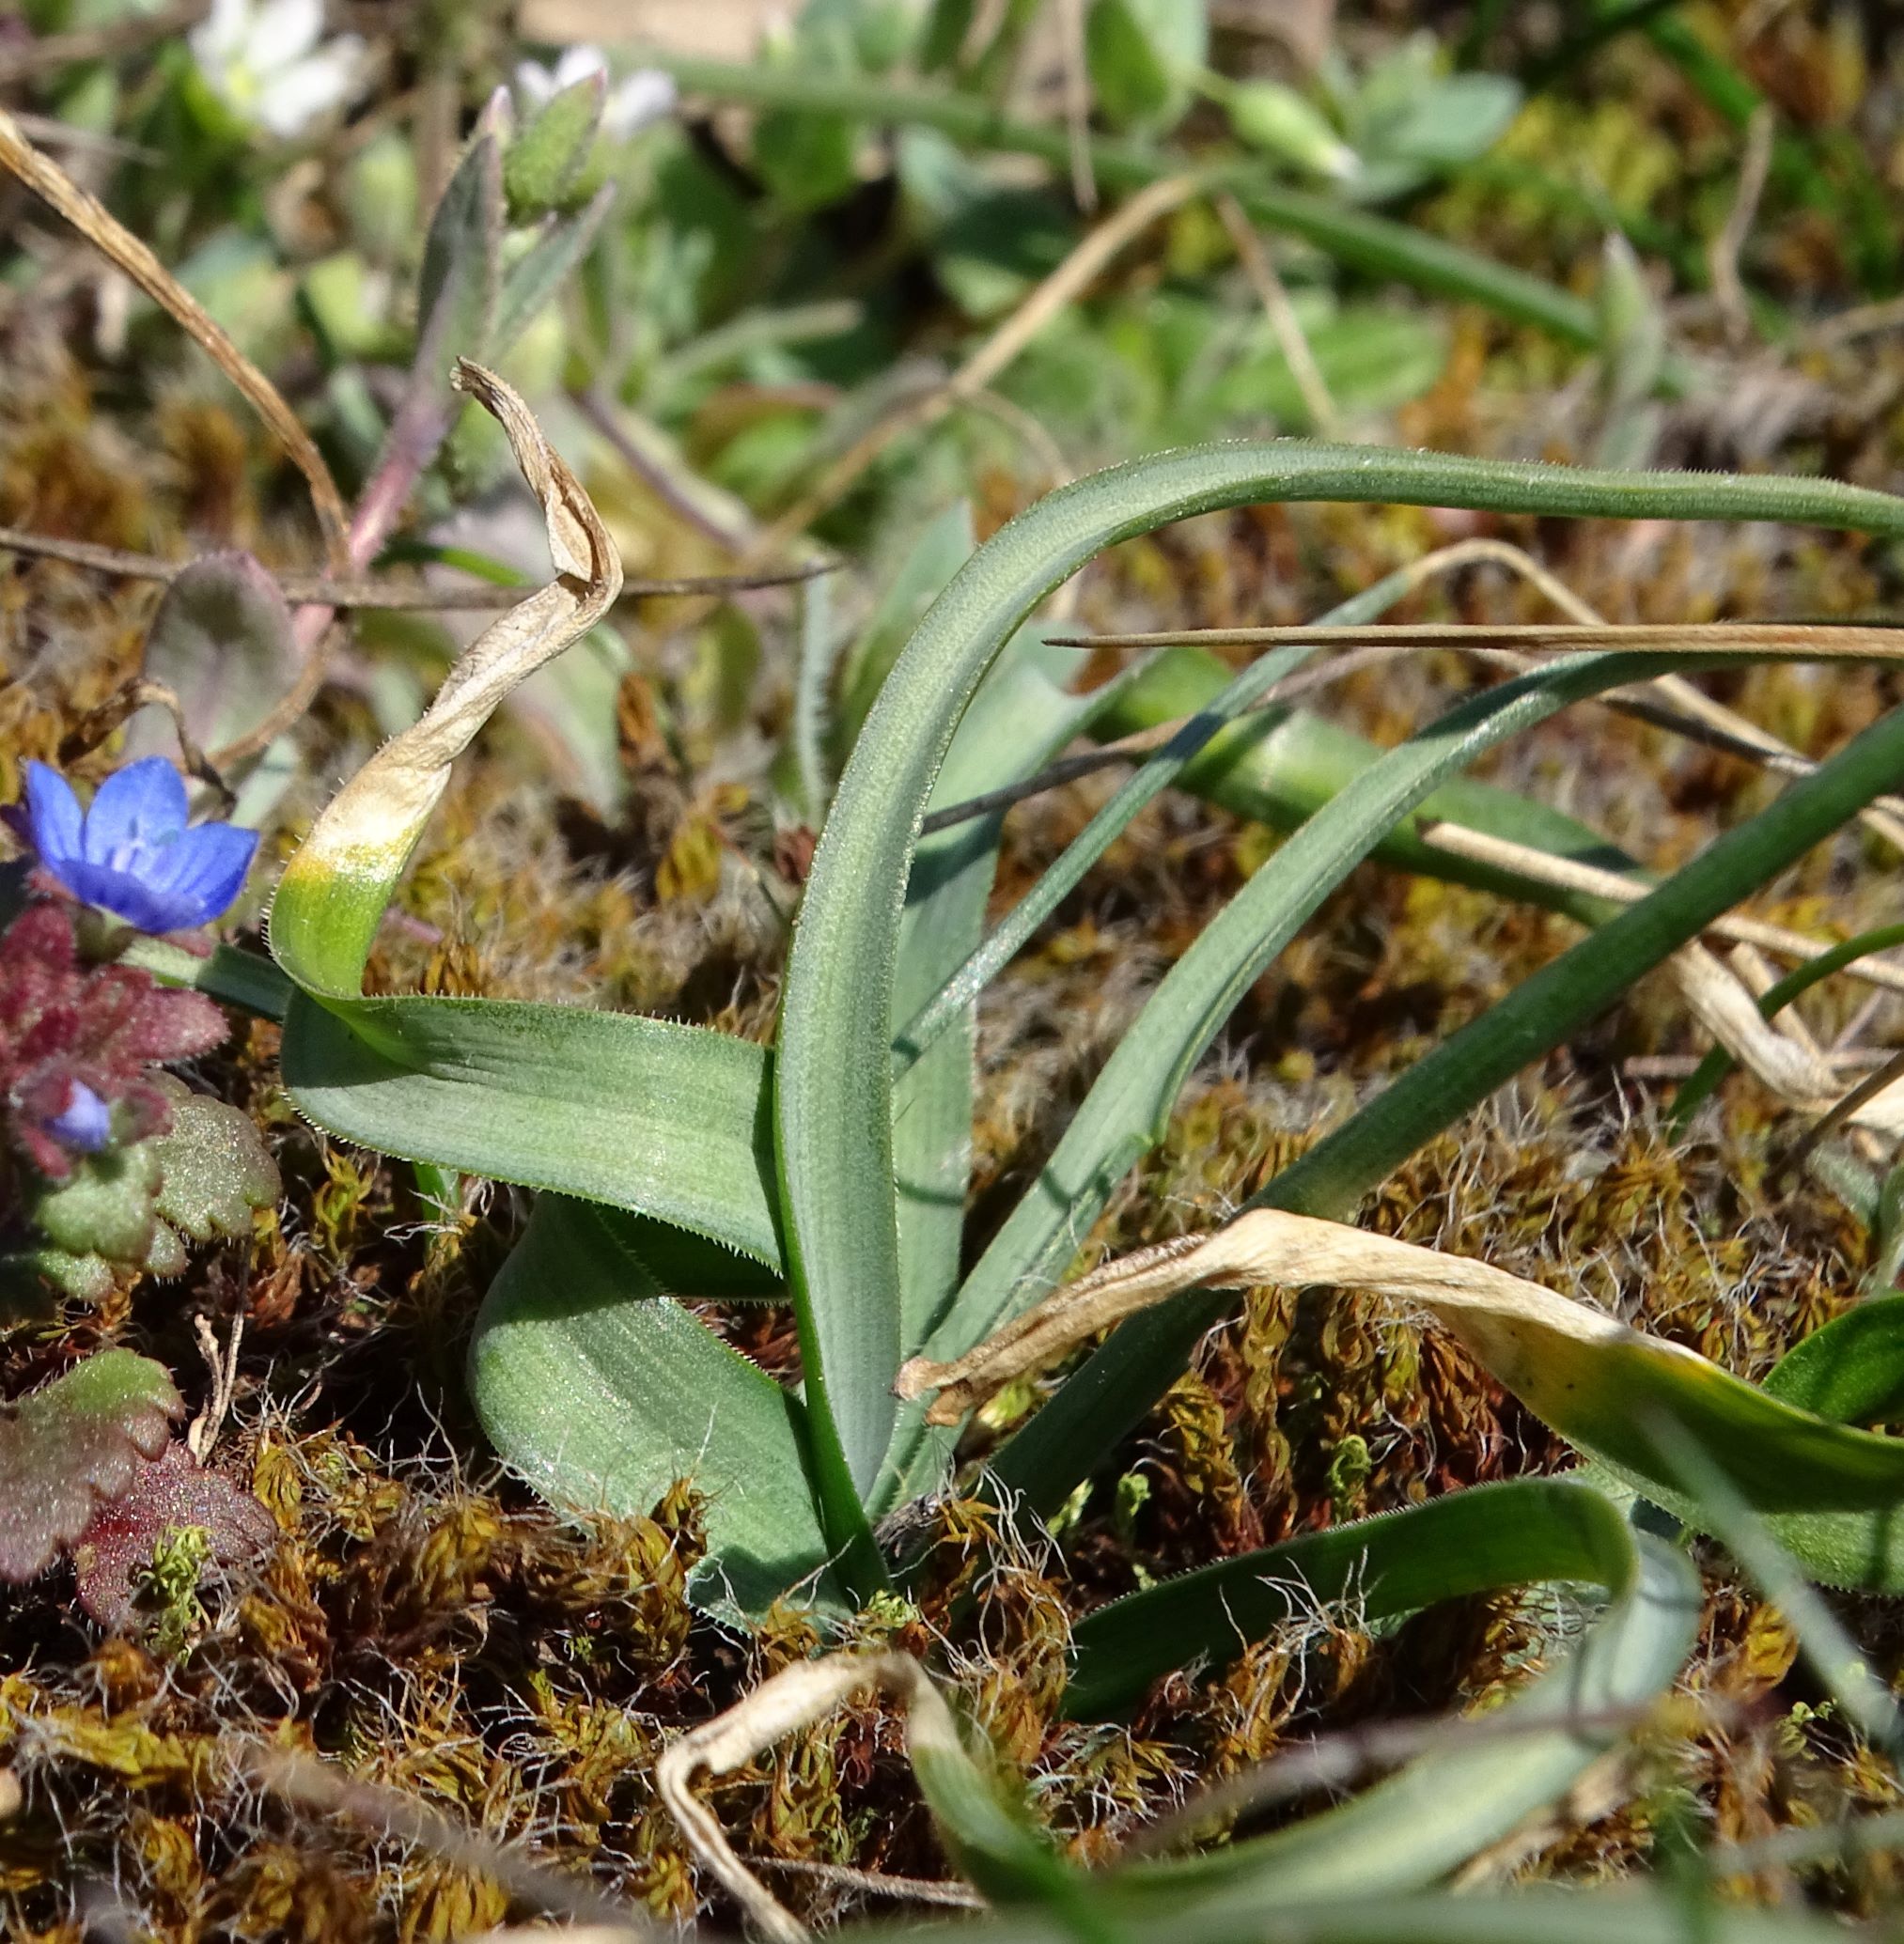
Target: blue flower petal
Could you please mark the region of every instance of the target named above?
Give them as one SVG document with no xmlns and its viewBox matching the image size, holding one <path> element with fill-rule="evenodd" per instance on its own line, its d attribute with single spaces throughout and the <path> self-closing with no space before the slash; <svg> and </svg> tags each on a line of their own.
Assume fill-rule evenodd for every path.
<svg viewBox="0 0 1904 1944">
<path fill-rule="evenodd" d="M 52 769 L 30 761 L 26 766 L 26 815 L 40 861 L 70 894 L 149 934 L 197 928 L 226 911 L 241 891 L 258 845 L 258 833 L 217 821 L 188 829 L 185 782 L 171 761 L 155 756 L 132 764 L 102 783 L 84 816 L 70 786 Z"/>
<path fill-rule="evenodd" d="M 47 1132 L 66 1146 L 86 1153 L 99 1152 L 111 1139 L 111 1105 L 90 1088 L 77 1080 L 70 1081 L 67 1103 L 61 1112 L 42 1123 Z"/>
<path fill-rule="evenodd" d="M 107 778 L 97 791 L 85 819 L 84 848 L 87 862 L 118 870 L 138 870 L 179 838 L 187 825 L 188 802 L 184 781 L 176 767 L 164 757 L 153 756 L 137 761 Z"/>
<path fill-rule="evenodd" d="M 238 897 L 258 846 L 258 832 L 216 821 L 187 830 L 167 854 L 164 870 L 156 876 L 147 875 L 154 889 L 166 890 L 193 903 L 200 913 L 192 923 L 201 925 L 224 914 Z"/>
<path fill-rule="evenodd" d="M 170 888 L 149 884 L 140 876 L 76 859 L 57 873 L 61 881 L 75 897 L 106 910 L 140 931 L 155 934 L 191 928 L 203 922 L 199 900 Z"/>
<path fill-rule="evenodd" d="M 41 861 L 58 876 L 58 866 L 65 859 L 77 857 L 82 853 L 83 817 L 76 795 L 64 778 L 45 765 L 29 759 L 25 765 L 25 796 L 34 844 Z"/>
</svg>

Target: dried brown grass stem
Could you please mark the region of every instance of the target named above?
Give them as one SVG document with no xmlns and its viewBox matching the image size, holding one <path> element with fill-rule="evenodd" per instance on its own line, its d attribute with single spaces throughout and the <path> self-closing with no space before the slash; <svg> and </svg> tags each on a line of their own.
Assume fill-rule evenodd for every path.
<svg viewBox="0 0 1904 1944">
<path fill-rule="evenodd" d="M 350 570 L 349 521 L 342 498 L 320 450 L 268 377 L 241 351 L 223 328 L 179 283 L 144 242 L 126 229 L 97 198 L 75 183 L 57 164 L 32 145 L 12 117 L 0 109 L 0 163 L 46 202 L 180 325 L 255 408 L 304 476 L 333 571 Z"/>
</svg>

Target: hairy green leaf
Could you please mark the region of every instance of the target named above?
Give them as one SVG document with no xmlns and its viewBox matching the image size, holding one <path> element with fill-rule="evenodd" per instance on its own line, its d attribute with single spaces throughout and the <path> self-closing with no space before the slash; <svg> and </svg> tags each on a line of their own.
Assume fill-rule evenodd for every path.
<svg viewBox="0 0 1904 1944">
<path fill-rule="evenodd" d="M 589 157 L 601 122 L 607 91 L 607 74 L 600 69 L 554 93 L 522 131 L 509 141 L 502 157 L 502 182 L 510 219 L 517 224 L 529 224 L 547 215 L 568 197 Z"/>
<path fill-rule="evenodd" d="M 0 1407 L 0 1580 L 19 1583 L 34 1577 L 85 1531 L 101 1503 L 117 1499 L 129 1488 L 141 1459 L 155 1459 L 169 1442 L 171 1420 L 182 1411 L 184 1404 L 163 1367 L 130 1351 L 115 1349 L 99 1353 L 27 1396 Z"/>
<path fill-rule="evenodd" d="M 148 1143 L 162 1169 L 154 1213 L 171 1227 L 198 1242 L 250 1235 L 252 1211 L 273 1205 L 281 1189 L 279 1174 L 252 1118 L 238 1108 L 194 1092 L 173 1077 L 161 1074 L 153 1081 L 171 1102 L 171 1127 Z"/>
<path fill-rule="evenodd" d="M 1904 1423 L 1904 1294 L 1893 1293 L 1869 1299 L 1810 1334 L 1785 1355 L 1765 1379 L 1764 1390 L 1784 1403 L 1838 1423 L 1864 1425 Z"/>
<path fill-rule="evenodd" d="M 502 158 L 496 135 L 484 132 L 470 145 L 446 186 L 430 221 L 418 278 L 416 366 L 446 390 L 451 356 L 485 357 L 496 318 L 501 277 L 500 259 L 503 226 Z"/>
</svg>

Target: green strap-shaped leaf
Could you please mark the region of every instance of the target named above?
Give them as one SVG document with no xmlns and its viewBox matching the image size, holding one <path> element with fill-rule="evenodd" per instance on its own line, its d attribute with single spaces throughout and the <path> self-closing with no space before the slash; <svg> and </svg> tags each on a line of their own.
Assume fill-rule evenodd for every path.
<svg viewBox="0 0 1904 1944">
<path fill-rule="evenodd" d="M 1260 1190 L 1249 1205 L 1340 1219 L 1410 1153 L 1614 1002 L 1641 974 L 1844 823 L 1904 770 L 1904 709 L 1884 717 L 1751 821 L 1727 833 L 1653 893 L 1534 975 L 1487 1013 L 1436 1048 L 1348 1122 Z M 1766 1501 L 1740 1481 L 1788 1549 L 1820 1578 L 1872 1587 L 1904 1583 L 1904 1535 L 1884 1501 L 1904 1486 L 1904 1447 L 1869 1438 L 1849 1456 L 1841 1433 L 1818 1444 L 1824 1427 L 1708 1366 L 1713 1382 L 1702 1399 L 1723 1414 L 1771 1412 L 1773 1419 L 1740 1425 L 1741 1453 L 1758 1438 L 1793 1440 L 1793 1470 L 1765 1478 Z M 993 1460 L 1004 1488 L 1023 1492 L 1040 1508 L 1059 1504 L 1100 1454 L 1141 1420 L 1228 1299 L 1198 1297 L 1131 1321 L 1085 1364 Z M 1619 1453 L 1643 1490 L 1679 1509 L 1659 1485 L 1660 1471 Z M 1822 1470 L 1803 1479 L 1795 1455 L 1800 1446 L 1816 1447 Z"/>
<path fill-rule="evenodd" d="M 777 1149 L 793 1284 L 802 1325 L 818 1463 L 837 1516 L 876 1479 L 895 1424 L 891 1383 L 899 1360 L 897 1235 L 894 1205 L 876 1187 L 892 1179 L 890 1045 L 897 947 L 905 885 L 920 819 L 957 723 L 990 664 L 1037 603 L 1102 548 L 1193 514 L 1256 501 L 1344 500 L 1409 503 L 1565 515 L 1793 519 L 1885 533 L 1904 531 L 1904 502 L 1831 482 L 1603 473 L 1288 442 L 1164 454 L 1114 469 L 1052 494 L 993 537 L 935 603 L 886 682 L 851 757 L 814 860 L 784 988 L 776 1097 Z"/>
<path fill-rule="evenodd" d="M 909 1012 L 907 993 L 896 989 L 896 1017 L 909 1021 L 898 1033 L 901 1060 L 919 1057 L 1029 940 L 1148 803 L 1188 771 L 1207 747 L 1279 680 L 1300 668 L 1314 652 L 1293 647 L 1264 656 L 1203 697 L 1197 707 L 1176 712 L 1191 718 L 1165 746 L 1140 765 L 997 926 L 917 1012 Z M 1373 619 L 1408 591 L 1411 577 L 1401 569 L 1320 617 L 1316 626 L 1352 625 Z M 1107 712 L 1101 692 L 1089 697 L 1082 715 L 1091 724 Z M 943 771 L 933 798 L 951 798 Z M 1146 727 L 1175 718 L 1156 715 Z"/>
<path fill-rule="evenodd" d="M 1345 1804 L 1268 1835 L 1179 1861 L 1136 1865 L 1116 1874 L 1117 1885 L 1176 1906 L 1246 1908 L 1264 1900 L 1406 1890 L 1438 1881 L 1563 1795 L 1634 1725 L 1622 1718 L 1668 1693 L 1696 1638 L 1703 1595 L 1696 1572 L 1670 1547 L 1635 1533 L 1610 1500 L 1588 1486 L 1554 1480 L 1523 1480 L 1470 1491 L 1221 1563 L 1117 1602 L 1085 1619 L 1074 1633 L 1075 1671 L 1067 1711 L 1092 1716 L 1136 1700 L 1149 1676 L 1200 1657 L 1221 1667 L 1250 1641 L 1323 1603 L 1348 1597 L 1369 1622 L 1391 1619 L 1449 1598 L 1545 1580 L 1589 1582 L 1607 1590 L 1608 1607 L 1571 1655 L 1486 1720 L 1490 1737 L 1466 1744 L 1451 1723 L 1448 1748 L 1431 1751 Z"/>
<path fill-rule="evenodd" d="M 735 1037 L 642 1017 L 592 1012 L 583 1007 L 429 997 L 312 1000 L 300 992 L 290 1000 L 281 1057 L 286 1085 L 299 1110 L 334 1133 L 388 1154 L 609 1204 L 663 1220 L 774 1267 L 780 1262 L 768 1116 L 770 1054 Z"/>
<path fill-rule="evenodd" d="M 723 1344 L 669 1295 L 702 1293 L 657 1275 L 632 1236 L 605 1211 L 557 1196 L 545 1196 L 481 1306 L 471 1360 L 471 1392 L 486 1431 L 504 1458 L 547 1498 L 578 1509 L 645 1515 L 676 1480 L 689 1479 L 704 1496 L 709 1557 L 690 1586 L 697 1601 L 720 1612 L 757 1613 L 804 1584 L 824 1603 L 840 1597 L 825 1570 L 829 1551 L 815 1509 L 802 1405 L 756 1365 Z"/>
<path fill-rule="evenodd" d="M 892 1099 L 900 1255 L 900 1337 L 907 1351 L 926 1342 L 958 1283 L 970 1164 L 974 1049 L 973 1000 L 969 996 L 948 1023 L 952 1029 L 897 1080 Z M 1037 769 L 1068 741 L 1089 704 L 1063 691 L 1082 658 L 1080 651 L 1049 647 L 1034 630 L 1023 630 L 993 668 L 961 723 L 933 792 L 933 804 L 952 804 L 1018 781 Z M 908 1014 L 933 995 L 978 942 L 996 869 L 1002 813 L 954 826 L 924 839 L 913 857 L 899 940 L 895 987 L 897 1010 Z"/>
<path fill-rule="evenodd" d="M 944 1028 L 920 1057 L 900 1048 L 893 1095 L 894 1163 L 900 1271 L 900 1342 L 903 1355 L 921 1348 L 940 1324 L 959 1284 L 970 1174 L 974 1102 L 975 991 L 943 1011 Z M 1025 629 L 990 676 L 960 727 L 931 801 L 950 804 L 1018 780 L 1037 769 L 1069 740 L 1090 703 L 1062 691 L 1076 651 L 1051 648 Z M 898 1012 L 909 1015 L 931 999 L 978 945 L 995 874 L 1001 813 L 951 827 L 925 838 L 915 853 L 901 931 L 895 990 Z M 919 1410 L 904 1409 L 884 1467 L 865 1496 L 874 1516 L 931 1487 L 950 1452 L 951 1437 L 926 1431 Z"/>
<path fill-rule="evenodd" d="M 1479 1486 L 1217 1562 L 1108 1603 L 1075 1625 L 1064 1712 L 1077 1720 L 1105 1718 L 1133 1708 L 1157 1678 L 1194 1666 L 1217 1673 L 1272 1629 L 1353 1592 L 1358 1612 L 1374 1623 L 1445 1600 L 1547 1579 L 1592 1581 L 1615 1594 L 1630 1590 L 1639 1568 L 1634 1533 L 1611 1501 L 1600 1491 L 1561 1479 L 1529 1479 Z"/>
</svg>

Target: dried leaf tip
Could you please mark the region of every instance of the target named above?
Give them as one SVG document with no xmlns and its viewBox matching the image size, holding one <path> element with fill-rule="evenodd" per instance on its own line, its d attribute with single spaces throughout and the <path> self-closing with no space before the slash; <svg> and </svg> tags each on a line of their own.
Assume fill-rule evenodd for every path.
<svg viewBox="0 0 1904 1944">
<path fill-rule="evenodd" d="M 501 378 L 470 361 L 459 359 L 452 380 L 500 421 L 526 481 L 543 506 L 555 578 L 498 616 L 455 664 L 424 717 L 394 738 L 341 788 L 285 870 L 272 911 L 271 941 L 279 961 L 306 990 L 355 996 L 384 904 L 448 781 L 450 767 L 513 689 L 601 621 L 621 589 L 621 566 L 614 543 L 583 487 L 551 444 L 524 401 Z"/>
<path fill-rule="evenodd" d="M 547 438 L 523 398 L 498 375 L 470 359 L 459 355 L 452 369 L 451 386 L 472 397 L 497 419 L 507 435 L 519 468 L 544 508 L 553 562 L 559 574 L 587 582 L 598 612 L 605 611 L 620 590 L 622 573 L 618 553 L 585 490 Z"/>
</svg>

